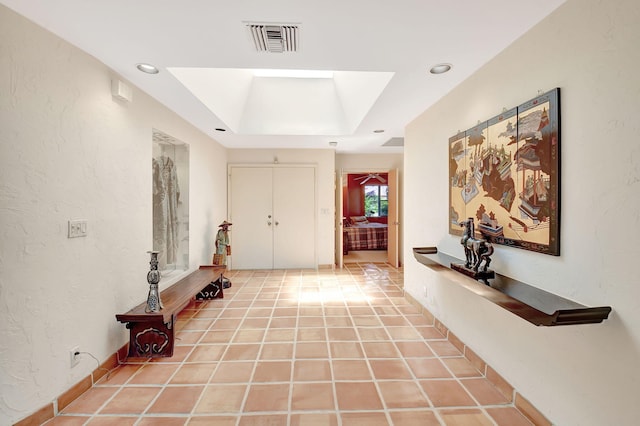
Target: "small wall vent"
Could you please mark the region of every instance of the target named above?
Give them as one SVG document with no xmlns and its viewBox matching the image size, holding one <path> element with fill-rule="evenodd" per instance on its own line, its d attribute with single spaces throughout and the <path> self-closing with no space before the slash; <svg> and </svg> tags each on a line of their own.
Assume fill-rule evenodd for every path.
<svg viewBox="0 0 640 426">
<path fill-rule="evenodd" d="M 296 52 L 299 48 L 299 42 L 300 26 L 296 24 L 257 23 L 245 23 L 248 29 L 256 51 L 261 52 L 281 53 L 286 52 Z"/>
</svg>

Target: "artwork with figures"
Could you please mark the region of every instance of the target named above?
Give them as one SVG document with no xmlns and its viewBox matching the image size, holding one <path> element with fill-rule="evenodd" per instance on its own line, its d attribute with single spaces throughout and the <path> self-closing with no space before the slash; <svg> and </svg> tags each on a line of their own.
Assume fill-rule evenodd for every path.
<svg viewBox="0 0 640 426">
<path fill-rule="evenodd" d="M 153 215 L 153 250 L 158 252 L 159 269 L 163 271 L 172 270 L 185 270 L 188 266 L 188 202 L 189 184 L 188 180 L 189 158 L 189 150 L 187 145 L 160 131 L 154 129 L 153 138 L 152 177 Z"/>
<path fill-rule="evenodd" d="M 477 220 L 476 230 L 493 243 L 516 247 L 552 255 L 560 255 L 559 234 L 559 206 L 560 136 L 559 89 L 554 89 L 472 128 L 449 138 L 449 233 L 456 235 L 462 235 L 461 221 L 471 216 Z"/>
</svg>

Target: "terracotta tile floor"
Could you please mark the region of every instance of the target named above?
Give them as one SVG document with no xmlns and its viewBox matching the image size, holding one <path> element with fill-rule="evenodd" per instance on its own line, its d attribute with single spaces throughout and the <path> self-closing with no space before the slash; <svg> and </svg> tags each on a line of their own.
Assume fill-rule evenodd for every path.
<svg viewBox="0 0 640 426">
<path fill-rule="evenodd" d="M 350 264 L 343 270 L 229 271 L 233 286 L 225 291 L 225 298 L 198 303 L 184 310 L 178 317 L 174 357 L 147 361 L 131 360 L 114 370 L 62 411 L 48 425 L 319 425 L 381 425 L 489 425 L 508 426 L 531 425 L 497 389 L 402 295 L 403 273 L 385 264 Z"/>
</svg>

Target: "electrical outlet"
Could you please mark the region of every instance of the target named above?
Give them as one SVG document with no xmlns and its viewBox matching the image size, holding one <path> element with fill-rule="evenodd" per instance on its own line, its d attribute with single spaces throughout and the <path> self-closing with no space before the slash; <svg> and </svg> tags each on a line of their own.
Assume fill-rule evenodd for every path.
<svg viewBox="0 0 640 426">
<path fill-rule="evenodd" d="M 79 364 L 80 360 L 79 350 L 79 346 L 76 346 L 70 350 L 70 367 L 72 368 Z"/>
<path fill-rule="evenodd" d="M 87 237 L 87 220 L 68 220 L 68 238 Z"/>
</svg>

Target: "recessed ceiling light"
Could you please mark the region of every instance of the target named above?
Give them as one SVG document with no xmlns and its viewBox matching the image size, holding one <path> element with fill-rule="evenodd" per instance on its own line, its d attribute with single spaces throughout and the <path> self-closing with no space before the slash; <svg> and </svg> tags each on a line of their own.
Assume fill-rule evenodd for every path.
<svg viewBox="0 0 640 426">
<path fill-rule="evenodd" d="M 336 141 L 330 141 L 329 144 L 330 146 L 335 147 L 337 146 L 338 142 Z"/>
<path fill-rule="evenodd" d="M 150 74 L 155 74 L 159 73 L 159 71 L 155 66 L 148 64 L 144 63 L 140 63 L 136 65 L 137 69 L 143 72 Z"/>
<path fill-rule="evenodd" d="M 383 133 L 386 131 L 383 129 L 377 129 L 372 132 L 376 133 Z"/>
<path fill-rule="evenodd" d="M 440 74 L 448 72 L 451 68 L 451 64 L 443 63 L 442 64 L 438 64 L 434 66 L 430 69 L 430 73 L 435 74 Z"/>
</svg>

